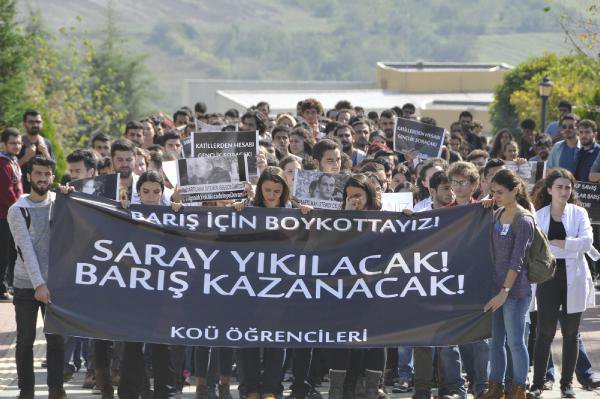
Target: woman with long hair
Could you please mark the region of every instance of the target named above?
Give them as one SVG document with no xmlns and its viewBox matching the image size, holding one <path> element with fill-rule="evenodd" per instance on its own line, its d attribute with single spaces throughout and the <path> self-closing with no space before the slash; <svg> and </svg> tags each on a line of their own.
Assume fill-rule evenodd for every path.
<svg viewBox="0 0 600 399">
<path fill-rule="evenodd" d="M 513 141 L 513 136 L 508 129 L 500 129 L 495 136 L 492 141 L 491 145 L 490 158 L 501 158 L 503 148 L 508 142 Z"/>
<path fill-rule="evenodd" d="M 527 275 L 527 266 L 524 262 L 526 251 L 531 244 L 535 225 L 525 184 L 515 173 L 509 170 L 500 170 L 492 177 L 490 188 L 494 203 L 500 208 L 495 212 L 492 236 L 494 255 L 493 283 L 495 295 L 484 307 L 484 311 L 492 311 L 492 335 L 490 347 L 490 369 L 488 390 L 482 395 L 484 399 L 504 399 L 504 384 L 507 367 L 512 368 L 512 381 L 508 399 L 526 399 L 526 382 L 529 364 L 529 359 L 525 337 L 526 319 L 532 295 L 531 287 Z M 507 365 L 506 342 L 510 350 L 512 364 Z"/>
<path fill-rule="evenodd" d="M 278 348 L 264 348 L 261 363 L 261 348 L 241 348 L 240 353 L 240 360 L 243 372 L 243 381 L 247 399 L 275 399 L 281 392 L 281 380 L 285 349 Z M 270 208 L 292 208 L 291 193 L 284 172 L 280 167 L 265 167 L 258 180 L 254 199 L 234 203 L 233 206 L 239 213 L 247 206 Z M 300 206 L 300 210 L 305 214 L 313 208 Z"/>
<path fill-rule="evenodd" d="M 312 149 L 313 145 L 311 137 L 309 132 L 305 128 L 295 127 L 290 133 L 289 142 L 289 146 L 290 152 L 294 155 L 298 156 L 304 160 L 308 161 L 312 161 Z"/>
<path fill-rule="evenodd" d="M 571 172 L 562 168 L 550 169 L 543 181 L 543 185 L 537 192 L 534 201 L 537 221 L 540 227 L 546 234 L 550 243 L 550 248 L 557 260 L 556 271 L 553 278 L 537 286 L 536 292 L 537 308 L 537 334 L 534 353 L 534 369 L 533 384 L 530 390 L 530 395 L 537 398 L 541 397 L 552 342 L 554 338 L 558 319 L 562 315 L 560 325 L 563 338 L 562 353 L 562 370 L 560 384 L 562 398 L 575 398 L 572 383 L 578 352 L 577 339 L 581 317 L 587 306 L 594 306 L 594 288 L 591 274 L 584 254 L 592 248 L 593 234 L 587 211 L 580 206 L 574 187 L 575 179 Z"/>
<path fill-rule="evenodd" d="M 362 370 L 360 359 L 364 359 L 365 399 L 377 399 L 379 395 L 379 383 L 382 376 L 386 361 L 386 348 L 354 349 L 344 348 L 330 350 L 331 357 L 330 364 L 330 374 L 329 399 L 338 399 L 354 398 L 357 379 Z M 355 174 L 347 181 L 343 191 L 342 204 L 344 210 L 364 211 L 381 209 L 381 203 L 374 186 L 366 174 Z"/>
</svg>

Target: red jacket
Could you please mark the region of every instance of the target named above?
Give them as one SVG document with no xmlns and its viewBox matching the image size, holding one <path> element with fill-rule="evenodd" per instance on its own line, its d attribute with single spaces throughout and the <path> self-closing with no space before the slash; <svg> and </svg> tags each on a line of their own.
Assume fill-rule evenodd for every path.
<svg viewBox="0 0 600 399">
<path fill-rule="evenodd" d="M 23 191 L 21 179 L 21 171 L 15 157 L 11 158 L 5 153 L 0 153 L 0 219 L 6 219 L 7 217 L 8 208 L 17 201 L 18 198 L 22 195 Z"/>
</svg>

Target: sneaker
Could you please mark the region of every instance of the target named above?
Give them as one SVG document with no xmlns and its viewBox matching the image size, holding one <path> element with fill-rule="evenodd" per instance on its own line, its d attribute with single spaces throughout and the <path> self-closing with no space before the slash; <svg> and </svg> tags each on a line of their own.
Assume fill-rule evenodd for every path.
<svg viewBox="0 0 600 399">
<path fill-rule="evenodd" d="M 392 389 L 392 393 L 406 393 L 411 391 L 412 389 L 408 381 L 402 381 L 395 383 Z"/>
<path fill-rule="evenodd" d="M 87 370 L 84 378 L 84 382 L 83 383 L 82 388 L 87 389 L 92 389 L 95 385 L 95 374 L 94 370 Z"/>
<path fill-rule="evenodd" d="M 439 398 L 444 399 L 464 399 L 466 398 L 462 395 L 458 393 L 448 393 L 443 395 Z"/>
<path fill-rule="evenodd" d="M 552 380 L 546 380 L 544 383 L 543 387 L 545 391 L 551 391 L 553 389 L 554 381 Z"/>
<path fill-rule="evenodd" d="M 2 293 L 4 294 L 0 294 L 0 302 L 10 302 L 12 300 L 11 296 L 7 293 Z"/>
<path fill-rule="evenodd" d="M 542 397 L 543 387 L 532 385 L 530 388 L 528 393 L 527 394 L 527 399 L 539 399 Z"/>
<path fill-rule="evenodd" d="M 561 398 L 571 398 L 571 399 L 576 397 L 572 384 L 569 384 L 561 386 Z"/>
<path fill-rule="evenodd" d="M 311 399 L 322 399 L 322 394 L 313 388 L 311 388 L 308 394 L 308 398 Z"/>
<path fill-rule="evenodd" d="M 584 380 L 581 380 L 580 383 L 585 390 L 594 390 L 598 388 L 600 388 L 600 379 L 597 379 L 593 377 L 592 378 L 588 378 Z"/>
</svg>

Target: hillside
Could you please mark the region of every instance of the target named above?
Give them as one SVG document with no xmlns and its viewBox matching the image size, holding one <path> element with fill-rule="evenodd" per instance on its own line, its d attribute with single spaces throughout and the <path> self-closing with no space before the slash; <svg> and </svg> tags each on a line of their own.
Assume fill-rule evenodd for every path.
<svg viewBox="0 0 600 399">
<path fill-rule="evenodd" d="M 416 60 L 443 61 L 507 62 L 514 64 L 526 58 L 546 51 L 565 52 L 569 50 L 555 21 L 557 15 L 543 12 L 548 0 L 481 0 L 477 2 L 466 0 L 421 0 L 372 0 L 368 2 L 357 1 L 287 0 L 220 1 L 198 0 L 120 0 L 113 3 L 128 49 L 147 55 L 147 64 L 157 79 L 157 106 L 172 108 L 180 105 L 182 78 L 374 80 L 374 65 L 376 61 L 412 61 Z M 106 2 L 102 0 L 18 0 L 22 18 L 26 20 L 29 9 L 41 9 L 45 23 L 50 30 L 75 24 L 76 16 L 82 16 L 83 25 L 93 38 L 101 32 Z M 564 7 L 574 7 L 576 0 L 572 0 Z"/>
</svg>

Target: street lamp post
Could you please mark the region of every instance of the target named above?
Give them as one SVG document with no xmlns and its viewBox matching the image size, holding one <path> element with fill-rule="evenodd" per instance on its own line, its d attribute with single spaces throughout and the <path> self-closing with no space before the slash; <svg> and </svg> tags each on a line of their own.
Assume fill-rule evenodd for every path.
<svg viewBox="0 0 600 399">
<path fill-rule="evenodd" d="M 553 88 L 553 84 L 551 80 L 546 76 L 540 82 L 538 87 L 540 96 L 542 101 L 541 106 L 541 132 L 545 131 L 546 124 L 547 104 L 548 99 L 552 92 Z"/>
</svg>

